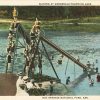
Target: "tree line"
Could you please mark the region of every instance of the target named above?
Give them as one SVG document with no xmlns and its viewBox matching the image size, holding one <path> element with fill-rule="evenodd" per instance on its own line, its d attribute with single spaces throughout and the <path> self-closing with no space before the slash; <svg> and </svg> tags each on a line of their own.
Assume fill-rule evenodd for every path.
<svg viewBox="0 0 100 100">
<path fill-rule="evenodd" d="M 47 20 L 61 19 L 66 18 L 79 18 L 86 17 L 95 16 L 99 16 L 100 14 L 100 7 L 98 6 L 53 6 L 55 7 L 51 6 L 20 6 L 16 7 L 18 11 L 18 18 L 23 19 L 34 19 L 36 17 L 40 18 L 38 19 Z M 13 7 L 11 6 L 1 6 L 0 9 L 0 18 L 12 18 L 12 13 Z"/>
</svg>

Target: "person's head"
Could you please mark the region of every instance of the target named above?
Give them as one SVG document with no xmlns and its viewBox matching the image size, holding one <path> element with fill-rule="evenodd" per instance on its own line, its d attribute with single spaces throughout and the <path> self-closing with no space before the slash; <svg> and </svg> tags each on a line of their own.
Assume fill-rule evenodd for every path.
<svg viewBox="0 0 100 100">
<path fill-rule="evenodd" d="M 12 34 L 14 38 L 15 35 L 16 34 Z"/>
<path fill-rule="evenodd" d="M 89 63 L 90 63 L 90 61 L 86 61 Z"/>
<path fill-rule="evenodd" d="M 8 54 L 11 55 L 11 51 L 9 51 Z"/>
<path fill-rule="evenodd" d="M 53 80 L 50 80 L 50 83 L 53 84 Z"/>
<path fill-rule="evenodd" d="M 29 56 L 27 56 L 27 60 L 30 60 Z"/>
<path fill-rule="evenodd" d="M 23 74 L 24 73 L 20 72 L 16 75 L 21 76 L 23 77 Z"/>
<path fill-rule="evenodd" d="M 36 21 L 38 21 L 38 18 L 36 16 Z"/>
<path fill-rule="evenodd" d="M 10 36 L 13 34 L 9 33 L 9 37 Z"/>
<path fill-rule="evenodd" d="M 21 79 L 23 79 L 25 83 L 27 83 L 29 79 L 27 76 L 23 76 L 23 78 Z"/>
<path fill-rule="evenodd" d="M 70 79 L 70 76 L 68 76 L 68 79 Z"/>
<path fill-rule="evenodd" d="M 38 85 L 41 89 L 42 85 L 40 82 Z"/>
<path fill-rule="evenodd" d="M 30 79 L 27 79 L 27 82 L 30 82 Z"/>
<path fill-rule="evenodd" d="M 12 34 L 12 32 L 13 31 L 9 30 L 9 33 Z"/>
</svg>

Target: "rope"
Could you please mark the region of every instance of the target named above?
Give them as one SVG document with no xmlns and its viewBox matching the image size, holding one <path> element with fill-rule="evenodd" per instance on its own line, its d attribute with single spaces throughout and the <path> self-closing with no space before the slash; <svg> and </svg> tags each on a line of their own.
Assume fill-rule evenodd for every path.
<svg viewBox="0 0 100 100">
<path fill-rule="evenodd" d="M 75 64 L 74 62 L 74 81 L 76 77 L 76 75 Z"/>
<path fill-rule="evenodd" d="M 68 65 L 69 59 L 68 59 L 65 70 L 65 76 L 67 71 Z"/>
<path fill-rule="evenodd" d="M 41 43 L 47 56 L 50 64 L 51 64 L 51 66 L 58 80 L 60 80 L 57 74 L 52 62 L 49 56 L 45 47 L 43 43 L 43 41 L 41 41 Z"/>
</svg>

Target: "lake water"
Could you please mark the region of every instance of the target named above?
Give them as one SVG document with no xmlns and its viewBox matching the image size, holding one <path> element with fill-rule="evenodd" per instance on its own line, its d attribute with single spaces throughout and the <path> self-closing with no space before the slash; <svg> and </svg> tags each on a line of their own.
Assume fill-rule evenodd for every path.
<svg viewBox="0 0 100 100">
<path fill-rule="evenodd" d="M 89 60 L 92 65 L 94 61 L 95 67 L 99 67 L 99 73 L 100 71 L 100 33 L 78 33 L 80 32 L 73 33 L 63 32 L 51 31 L 47 31 L 45 35 L 53 42 L 57 45 L 76 58 L 79 56 L 80 60 L 83 64 L 86 64 Z M 61 60 L 63 60 L 63 63 L 60 65 L 59 66 L 57 62 L 61 55 L 61 54 L 50 47 L 51 46 L 45 45 L 49 53 L 49 54 L 54 55 L 54 60 L 52 60 L 53 63 L 56 71 L 58 75 L 61 80 L 61 82 L 65 84 L 66 79 L 69 75 L 71 77 L 71 81 L 73 80 L 83 73 L 83 71 L 79 66 L 75 64 L 71 61 L 69 60 L 66 73 L 65 75 L 65 71 L 68 59 L 65 57 Z M 94 86 L 92 87 L 89 86 L 89 83 L 88 78 L 85 78 L 79 85 L 74 88 L 73 87 L 73 91 L 74 95 L 100 95 L 100 83 L 96 82 L 96 75 L 93 75 L 92 77 L 94 80 Z M 7 32 L 1 31 L 0 32 L 0 67 L 0 72 L 3 73 L 5 72 L 5 60 L 6 56 L 7 38 Z M 22 54 L 23 50 L 24 49 L 21 49 L 17 51 L 18 55 L 17 55 L 14 67 L 14 73 L 17 73 L 23 70 L 24 64 L 24 58 Z M 55 77 L 55 75 L 52 68 L 49 63 L 49 62 L 46 57 L 43 57 L 43 73 L 51 76 Z M 96 63 L 96 59 L 98 59 L 98 63 Z M 38 71 L 38 69 L 35 70 Z M 51 52 L 53 53 L 50 53 Z"/>
</svg>

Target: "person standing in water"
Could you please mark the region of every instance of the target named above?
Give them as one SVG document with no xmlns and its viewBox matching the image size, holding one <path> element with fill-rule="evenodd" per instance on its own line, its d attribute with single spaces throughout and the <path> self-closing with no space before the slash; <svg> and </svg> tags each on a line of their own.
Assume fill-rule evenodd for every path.
<svg viewBox="0 0 100 100">
<path fill-rule="evenodd" d="M 66 84 L 67 86 L 70 82 L 70 76 L 68 76 L 66 80 Z"/>
</svg>

